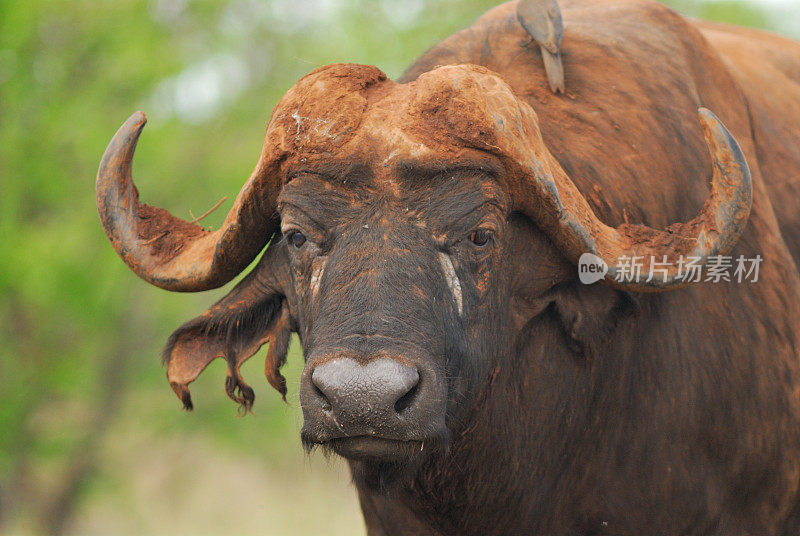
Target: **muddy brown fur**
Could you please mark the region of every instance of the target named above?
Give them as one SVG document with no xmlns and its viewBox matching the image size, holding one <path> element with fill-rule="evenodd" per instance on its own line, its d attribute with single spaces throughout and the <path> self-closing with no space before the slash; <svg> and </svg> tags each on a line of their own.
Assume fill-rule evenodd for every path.
<svg viewBox="0 0 800 536">
<path fill-rule="evenodd" d="M 291 332 L 299 335 L 306 361 L 301 383 L 304 446 L 340 453 L 351 437 L 387 438 L 385 452 L 370 452 L 380 441 L 346 451 L 369 534 L 607 536 L 675 535 L 792 536 L 800 533 L 800 292 L 800 217 L 795 207 L 800 188 L 796 126 L 800 121 L 800 44 L 757 31 L 687 20 L 658 3 L 640 0 L 566 0 L 560 3 L 565 29 L 561 47 L 567 94 L 551 92 L 539 51 L 518 47 L 526 34 L 515 18 L 514 3 L 504 4 L 428 51 L 395 83 L 375 67 L 337 64 L 312 71 L 288 91 L 273 111 L 260 161 L 227 220 L 229 239 L 210 249 L 207 235 L 176 224 L 176 235 L 158 238 L 167 226 L 149 221 L 136 235 L 136 221 L 101 211 L 112 242 L 135 271 L 153 283 L 184 291 L 219 283 L 234 270 L 219 263 L 227 257 L 239 267 L 255 248 L 240 231 L 250 233 L 256 246 L 272 239 L 256 268 L 222 300 L 172 334 L 164 353 L 171 385 L 186 407 L 192 407 L 187 385 L 217 356 L 228 361 L 228 393 L 247 409 L 253 397 L 239 374 L 240 364 L 269 342 L 266 372 L 270 384 L 286 395 L 281 373 Z M 601 253 L 633 250 L 674 255 L 691 251 L 699 229 L 718 239 L 710 249 L 763 260 L 758 283 L 700 283 L 653 294 L 641 286 L 583 285 L 577 281 L 576 254 L 591 238 Z M 330 420 L 312 376 L 317 368 L 345 358 L 364 366 L 385 358 L 420 372 L 413 412 L 404 426 L 381 415 L 365 425 L 346 411 Z M 697 122 L 700 107 L 714 111 L 722 122 Z M 116 191 L 103 181 L 98 204 Z M 179 252 L 172 245 L 180 232 L 189 237 Z"/>
</svg>

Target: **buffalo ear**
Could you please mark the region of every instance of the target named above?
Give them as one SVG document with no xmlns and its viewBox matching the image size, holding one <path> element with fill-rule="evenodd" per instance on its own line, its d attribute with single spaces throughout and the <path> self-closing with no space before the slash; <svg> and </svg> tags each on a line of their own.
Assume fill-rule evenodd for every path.
<svg viewBox="0 0 800 536">
<path fill-rule="evenodd" d="M 279 370 L 285 362 L 293 326 L 288 303 L 282 288 L 284 278 L 280 276 L 281 254 L 274 249 L 280 249 L 280 244 L 270 246 L 255 269 L 225 296 L 202 315 L 184 324 L 170 336 L 163 353 L 169 384 L 189 411 L 193 406 L 188 386 L 215 358 L 224 358 L 227 364 L 225 391 L 246 413 L 252 406 L 255 397 L 252 388 L 243 381 L 240 372 L 241 365 L 265 344 L 269 343 L 265 369 L 267 381 L 286 398 L 286 382 Z"/>
<path fill-rule="evenodd" d="M 514 297 L 512 316 L 518 326 L 523 327 L 532 319 L 542 314 L 552 315 L 562 327 L 569 347 L 578 356 L 588 361 L 593 359 L 602 345 L 606 343 L 622 319 L 631 314 L 638 312 L 638 301 L 633 295 L 601 283 L 590 285 L 581 284 L 578 279 L 578 269 L 528 217 L 514 212 L 509 218 L 508 225 L 514 237 L 506 263 L 512 267 L 511 289 Z"/>
<path fill-rule="evenodd" d="M 603 284 L 585 285 L 576 281 L 571 281 L 554 288 L 551 294 L 555 312 L 562 326 L 571 350 L 588 361 L 594 360 L 599 349 L 607 342 L 622 319 L 638 313 L 638 303 L 635 297 L 627 292 L 614 289 Z"/>
</svg>

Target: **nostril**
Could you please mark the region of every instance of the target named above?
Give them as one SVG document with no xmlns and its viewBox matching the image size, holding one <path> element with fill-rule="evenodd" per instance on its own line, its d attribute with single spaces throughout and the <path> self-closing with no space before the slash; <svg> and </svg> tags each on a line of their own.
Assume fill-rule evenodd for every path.
<svg viewBox="0 0 800 536">
<path fill-rule="evenodd" d="M 321 410 L 327 411 L 331 411 L 332 406 L 328 397 L 323 391 L 318 382 L 321 378 L 317 378 L 316 370 L 312 374 L 312 378 L 311 385 L 313 389 L 314 394 L 322 403 Z"/>
<path fill-rule="evenodd" d="M 322 402 L 322 410 L 327 411 L 331 411 L 332 407 L 327 397 L 320 389 L 317 385 L 313 385 L 314 390 L 316 395 L 319 397 Z"/>
<path fill-rule="evenodd" d="M 418 383 L 416 383 L 410 390 L 399 399 L 397 401 L 394 406 L 395 412 L 400 414 L 410 406 L 413 402 L 415 397 L 418 390 Z"/>
</svg>

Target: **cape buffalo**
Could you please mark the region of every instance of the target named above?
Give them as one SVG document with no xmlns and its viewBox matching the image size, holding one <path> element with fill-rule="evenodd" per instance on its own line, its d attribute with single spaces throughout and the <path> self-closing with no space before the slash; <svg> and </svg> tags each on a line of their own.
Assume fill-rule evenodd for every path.
<svg viewBox="0 0 800 536">
<path fill-rule="evenodd" d="M 171 335 L 164 354 L 170 384 L 188 409 L 193 407 L 187 386 L 217 356 L 228 361 L 227 394 L 249 409 L 254 394 L 238 373 L 240 364 L 268 342 L 266 378 L 282 394 L 287 390 L 281 373 L 291 332 L 299 335 L 306 361 L 301 380 L 304 445 L 330 449 L 349 461 L 370 535 L 792 535 L 800 534 L 800 276 L 800 175 L 800 44 L 764 32 L 689 20 L 651 0 L 563 0 L 560 50 L 566 94 L 552 92 L 539 49 L 519 23 L 514 2 L 500 6 L 427 52 L 395 83 L 373 66 L 337 64 L 315 70 L 297 82 L 274 108 L 259 161 L 221 228 L 213 233 L 139 201 L 130 166 L 145 115 L 135 113 L 114 136 L 99 167 L 96 200 L 103 225 L 116 251 L 136 274 L 163 289 L 192 292 L 221 286 L 238 274 L 267 246 L 259 264 L 227 296 Z M 711 277 L 723 258 L 760 260 L 758 278 Z M 598 285 L 581 284 L 577 265 L 586 252 L 608 273 Z M 660 274 L 624 273 L 621 258 L 658 261 Z M 693 258 L 700 271 L 690 278 L 682 259 Z"/>
</svg>

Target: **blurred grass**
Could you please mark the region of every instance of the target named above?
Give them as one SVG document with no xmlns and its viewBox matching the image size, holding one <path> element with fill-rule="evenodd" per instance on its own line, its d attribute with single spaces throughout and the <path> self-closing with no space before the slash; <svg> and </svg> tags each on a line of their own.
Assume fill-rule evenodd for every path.
<svg viewBox="0 0 800 536">
<path fill-rule="evenodd" d="M 169 332 L 220 297 L 226 289 L 193 295 L 171 294 L 149 286 L 132 275 L 109 246 L 95 214 L 93 180 L 101 154 L 114 131 L 136 109 L 148 110 L 150 119 L 136 152 L 135 175 L 144 200 L 170 209 L 179 216 L 199 215 L 225 195 L 230 200 L 203 222 L 217 227 L 258 156 L 271 108 L 296 79 L 317 66 L 338 61 L 377 64 L 393 78 L 426 49 L 497 4 L 489 0 L 272 0 L 103 0 L 0 2 L 0 436 L 0 534 L 216 534 L 234 528 L 239 534 L 351 534 L 362 531 L 359 511 L 342 465 L 308 467 L 299 443 L 300 418 L 296 384 L 303 361 L 294 343 L 286 373 L 291 386 L 288 406 L 261 381 L 262 365 L 256 356 L 243 369 L 257 395 L 254 417 L 236 418 L 236 406 L 223 395 L 224 366 L 217 362 L 192 386 L 197 410 L 185 415 L 166 382 L 157 358 Z M 729 1 L 699 2 L 676 0 L 672 3 L 685 14 L 794 33 L 797 7 Z"/>
</svg>

